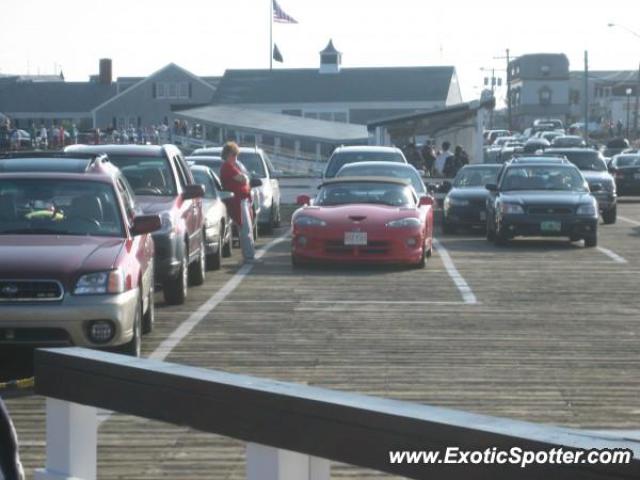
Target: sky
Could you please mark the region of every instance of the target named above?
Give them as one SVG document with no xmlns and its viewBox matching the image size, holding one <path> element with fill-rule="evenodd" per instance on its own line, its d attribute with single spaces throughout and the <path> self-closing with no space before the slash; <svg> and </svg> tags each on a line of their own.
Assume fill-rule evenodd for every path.
<svg viewBox="0 0 640 480">
<path fill-rule="evenodd" d="M 611 0 L 596 3 L 552 0 L 529 2 L 495 0 L 491 2 L 410 0 L 279 0 L 280 6 L 300 23 L 294 25 L 274 23 L 273 37 L 284 57 L 284 64 L 274 64 L 276 68 L 306 68 L 319 66 L 319 52 L 331 38 L 342 53 L 344 67 L 454 65 L 457 70 L 464 100 L 479 98 L 486 69 L 496 68 L 496 76 L 504 75 L 506 47 L 514 54 L 563 52 L 568 56 L 572 70 L 583 69 L 584 50 L 589 50 L 591 70 L 637 69 L 640 61 L 640 39 L 622 28 L 609 28 L 607 23 L 615 23 L 640 33 L 640 3 L 636 0 Z M 66 0 L 62 2 L 47 0 L 3 0 L 0 20 L 0 73 L 63 73 L 68 81 L 84 81 L 97 72 L 99 58 L 113 58 L 114 76 L 146 76 L 172 61 L 198 75 L 221 75 L 227 68 L 269 68 L 270 0 L 112 0 L 106 1 Z"/>
</svg>

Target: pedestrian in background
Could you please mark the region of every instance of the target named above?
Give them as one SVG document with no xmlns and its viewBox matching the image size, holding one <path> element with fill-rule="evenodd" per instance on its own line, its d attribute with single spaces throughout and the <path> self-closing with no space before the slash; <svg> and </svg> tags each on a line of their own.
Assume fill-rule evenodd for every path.
<svg viewBox="0 0 640 480">
<path fill-rule="evenodd" d="M 0 480 L 24 480 L 24 472 L 19 458 L 18 441 L 15 429 L 8 412 L 1 398 L 0 399 Z"/>
<path fill-rule="evenodd" d="M 253 235 L 253 224 L 251 204 L 251 194 L 250 175 L 246 169 L 238 160 L 238 156 L 240 152 L 238 145 L 234 142 L 227 142 L 222 149 L 221 156 L 224 162 L 221 168 L 221 181 L 224 189 L 234 193 L 234 198 L 230 201 L 232 219 L 238 226 L 238 234 L 243 257 L 246 262 L 254 261 L 255 255 L 255 251 Z"/>
<path fill-rule="evenodd" d="M 449 151 L 451 144 L 446 141 L 442 143 L 442 150 L 437 157 L 435 163 L 435 167 L 436 173 L 440 176 L 445 176 L 445 167 L 449 158 L 453 154 Z"/>
<path fill-rule="evenodd" d="M 436 159 L 435 153 L 433 147 L 430 142 L 426 142 L 422 150 L 422 156 L 424 160 L 425 164 L 425 169 L 428 176 L 434 176 L 434 167 Z"/>
</svg>

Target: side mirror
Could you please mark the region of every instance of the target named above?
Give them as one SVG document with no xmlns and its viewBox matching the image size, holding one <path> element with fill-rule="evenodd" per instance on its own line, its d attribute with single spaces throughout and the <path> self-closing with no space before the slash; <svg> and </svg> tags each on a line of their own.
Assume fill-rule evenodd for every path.
<svg viewBox="0 0 640 480">
<path fill-rule="evenodd" d="M 488 191 L 493 192 L 497 192 L 498 190 L 498 186 L 495 184 L 486 184 L 485 187 Z"/>
<path fill-rule="evenodd" d="M 594 185 L 590 185 L 590 191 L 593 192 L 598 192 L 603 190 L 603 188 L 601 184 L 592 184 Z"/>
<path fill-rule="evenodd" d="M 134 217 L 133 225 L 131 229 L 132 236 L 137 236 L 154 232 L 161 228 L 161 220 L 159 215 L 143 215 Z"/>
<path fill-rule="evenodd" d="M 251 188 L 260 187 L 264 184 L 263 183 L 261 179 L 257 178 L 251 178 L 250 183 Z"/>
<path fill-rule="evenodd" d="M 311 201 L 311 200 L 310 196 L 306 195 L 299 195 L 296 200 L 296 204 L 299 206 L 305 206 L 310 205 Z"/>
<path fill-rule="evenodd" d="M 419 202 L 419 206 L 433 206 L 434 204 L 434 200 L 432 196 L 430 195 L 424 195 L 420 197 Z"/>
<path fill-rule="evenodd" d="M 192 184 L 186 186 L 182 195 L 184 200 L 186 200 L 204 197 L 205 193 L 204 187 L 199 184 Z"/>
<path fill-rule="evenodd" d="M 235 195 L 233 192 L 227 191 L 221 191 L 220 193 L 219 191 L 219 196 L 222 201 L 227 201 L 232 199 L 236 196 Z"/>
</svg>

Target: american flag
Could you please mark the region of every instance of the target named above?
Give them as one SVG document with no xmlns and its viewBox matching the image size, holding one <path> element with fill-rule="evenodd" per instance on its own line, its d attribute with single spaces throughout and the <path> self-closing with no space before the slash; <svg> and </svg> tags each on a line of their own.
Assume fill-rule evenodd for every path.
<svg viewBox="0 0 640 480">
<path fill-rule="evenodd" d="M 284 23 L 297 24 L 298 22 L 292 17 L 283 11 L 283 10 L 276 1 L 277 0 L 272 0 L 273 4 L 273 21 L 280 23 Z"/>
</svg>

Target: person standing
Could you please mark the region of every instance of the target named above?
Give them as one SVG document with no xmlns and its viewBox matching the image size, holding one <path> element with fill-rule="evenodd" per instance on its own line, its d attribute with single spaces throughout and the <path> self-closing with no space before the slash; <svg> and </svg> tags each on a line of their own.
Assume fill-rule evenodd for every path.
<svg viewBox="0 0 640 480">
<path fill-rule="evenodd" d="M 446 172 L 444 172 L 447 161 L 453 154 L 449 151 L 450 147 L 450 143 L 446 141 L 442 143 L 442 151 L 437 157 L 435 163 L 435 170 L 439 176 L 444 176 Z"/>
<path fill-rule="evenodd" d="M 422 150 L 422 156 L 425 162 L 425 169 L 429 177 L 434 176 L 434 168 L 436 157 L 432 146 L 428 141 L 424 146 Z"/>
<path fill-rule="evenodd" d="M 253 261 L 255 257 L 255 250 L 253 236 L 253 221 L 251 213 L 251 194 L 250 177 L 248 172 L 244 166 L 238 161 L 238 156 L 240 152 L 238 145 L 234 142 L 227 142 L 222 149 L 221 156 L 224 162 L 221 168 L 221 181 L 224 189 L 234 193 L 234 198 L 230 201 L 232 219 L 238 226 L 239 231 L 238 233 L 243 257 L 246 262 Z"/>
</svg>

